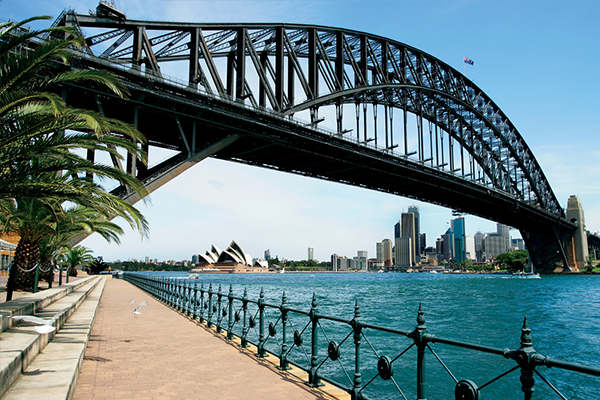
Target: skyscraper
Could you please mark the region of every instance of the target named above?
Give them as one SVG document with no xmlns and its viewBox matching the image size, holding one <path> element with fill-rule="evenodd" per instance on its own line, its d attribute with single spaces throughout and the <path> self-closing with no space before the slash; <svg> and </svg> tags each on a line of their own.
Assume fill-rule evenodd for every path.
<svg viewBox="0 0 600 400">
<path fill-rule="evenodd" d="M 418 242 L 415 229 L 415 214 L 411 212 L 407 213 L 401 213 L 401 238 L 409 238 L 411 243 L 411 262 L 415 264 L 417 252 Z"/>
<path fill-rule="evenodd" d="M 268 249 L 264 251 L 264 259 L 268 261 L 269 259 L 270 261 L 270 249 Z"/>
<path fill-rule="evenodd" d="M 384 266 L 383 242 L 376 242 L 376 258 L 377 266 Z"/>
<path fill-rule="evenodd" d="M 308 259 L 306 260 L 310 260 L 309 261 L 314 259 L 314 249 L 312 247 L 308 247 Z"/>
<path fill-rule="evenodd" d="M 452 229 L 454 233 L 454 258 L 455 262 L 459 263 L 466 260 L 465 254 L 466 250 L 466 230 L 464 217 L 459 217 L 452 220 L 451 223 Z"/>
<path fill-rule="evenodd" d="M 416 256 L 418 257 L 424 250 L 425 246 L 421 246 L 420 239 L 419 241 L 420 235 L 420 220 L 419 207 L 414 205 L 408 207 L 408 213 L 413 213 L 415 217 L 414 216 L 415 235 L 413 240 L 417 239 L 416 240 L 415 245 Z"/>
<path fill-rule="evenodd" d="M 393 262 L 392 257 L 392 243 L 390 239 L 385 239 L 382 241 L 383 247 L 383 252 L 384 266 L 389 267 L 390 265 L 391 267 Z"/>
</svg>

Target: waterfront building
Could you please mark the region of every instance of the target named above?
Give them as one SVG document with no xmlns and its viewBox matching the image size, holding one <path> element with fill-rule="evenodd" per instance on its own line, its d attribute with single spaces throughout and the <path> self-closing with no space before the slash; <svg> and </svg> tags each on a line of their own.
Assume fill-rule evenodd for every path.
<svg viewBox="0 0 600 400">
<path fill-rule="evenodd" d="M 332 271 L 343 271 L 348 270 L 348 260 L 346 256 L 334 254 L 331 257 Z"/>
<path fill-rule="evenodd" d="M 366 271 L 368 266 L 367 264 L 367 260 L 368 256 L 367 257 L 368 252 L 359 250 L 357 253 L 357 269 L 361 270 Z"/>
<path fill-rule="evenodd" d="M 389 267 L 393 266 L 393 262 L 392 253 L 393 255 L 392 243 L 390 239 L 385 239 L 382 241 L 383 245 L 383 254 L 384 266 Z"/>
<path fill-rule="evenodd" d="M 456 263 L 460 263 L 466 260 L 465 254 L 466 250 L 466 229 L 464 217 L 461 216 L 455 219 L 451 220 L 451 225 L 454 235 L 454 259 Z"/>
<path fill-rule="evenodd" d="M 412 213 L 414 216 L 414 225 L 415 235 L 413 239 L 414 241 L 415 253 L 413 259 L 418 260 L 418 256 L 422 253 L 426 246 L 421 244 L 420 237 L 421 233 L 420 232 L 420 219 L 419 206 L 413 205 L 408 207 L 408 213 Z"/>
<path fill-rule="evenodd" d="M 314 260 L 314 249 L 312 247 L 308 247 L 308 256 L 307 260 Z"/>
</svg>

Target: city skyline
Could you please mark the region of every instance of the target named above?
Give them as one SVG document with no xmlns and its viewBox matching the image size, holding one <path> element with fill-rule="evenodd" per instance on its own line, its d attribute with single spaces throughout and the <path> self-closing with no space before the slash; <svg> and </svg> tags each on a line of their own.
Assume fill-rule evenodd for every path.
<svg viewBox="0 0 600 400">
<path fill-rule="evenodd" d="M 555 1 L 541 7 L 539 2 L 473 2 L 451 1 L 405 2 L 349 1 L 340 10 L 339 3 L 330 1 L 239 2 L 130 0 L 116 2 L 133 19 L 216 22 L 222 21 L 289 22 L 335 26 L 367 32 L 400 41 L 429 53 L 463 73 L 463 56 L 473 60 L 475 65 L 465 67 L 466 75 L 491 97 L 513 122 L 535 155 L 560 203 L 565 209 L 570 195 L 578 195 L 584 208 L 587 228 L 593 232 L 600 231 L 600 189 L 596 177 L 600 152 L 596 150 L 598 125 L 592 111 L 598 104 L 596 93 L 600 86 L 594 72 L 600 55 L 587 49 L 596 47 L 595 38 L 600 37 L 600 28 L 594 18 L 600 13 L 600 3 L 580 1 Z M 308 246 L 314 247 L 316 260 L 327 260 L 332 253 L 352 254 L 368 245 L 368 254 L 375 254 L 377 241 L 394 236 L 390 227 L 410 205 L 418 205 L 420 212 L 420 232 L 427 234 L 429 247 L 446 230 L 453 211 L 425 203 L 359 188 L 211 159 L 204 161 L 151 195 L 150 204 L 137 203 L 150 222 L 150 238 L 141 240 L 139 235 L 126 227 L 121 246 L 106 243 L 95 235 L 81 243 L 108 260 L 135 258 L 184 259 L 214 243 L 224 247 L 234 238 L 254 257 L 261 257 L 266 247 L 281 258 L 302 259 Z M 97 0 L 31 0 L 27 2 L 4 1 L 0 3 L 0 14 L 3 19 L 20 20 L 36 15 L 58 16 L 62 10 L 71 6 L 82 15 L 97 6 Z M 465 215 L 467 234 L 494 232 L 496 223 Z M 162 161 L 167 154 L 155 151 L 150 154 L 150 163 Z M 579 85 L 565 76 L 569 70 L 587 85 Z M 402 24 L 397 23 L 398 15 L 424 15 L 423 19 L 405 17 Z M 425 18 L 429 19 L 434 29 L 421 29 Z M 456 23 L 458 18 L 469 20 L 468 27 Z M 378 6 L 385 7 L 389 12 L 382 14 Z M 37 25 L 46 28 L 51 20 Z"/>
</svg>

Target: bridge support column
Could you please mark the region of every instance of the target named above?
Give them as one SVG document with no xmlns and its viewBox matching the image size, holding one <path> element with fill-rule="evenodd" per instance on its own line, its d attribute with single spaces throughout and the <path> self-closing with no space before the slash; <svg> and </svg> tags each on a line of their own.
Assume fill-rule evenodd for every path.
<svg viewBox="0 0 600 400">
<path fill-rule="evenodd" d="M 577 270 L 586 266 L 589 262 L 589 255 L 587 237 L 587 233 L 585 227 L 585 222 L 583 210 L 581 202 L 576 195 L 572 195 L 568 200 L 566 214 L 567 219 L 577 224 L 578 226 L 576 230 L 570 238 L 569 255 L 569 264 L 572 268 Z"/>
</svg>

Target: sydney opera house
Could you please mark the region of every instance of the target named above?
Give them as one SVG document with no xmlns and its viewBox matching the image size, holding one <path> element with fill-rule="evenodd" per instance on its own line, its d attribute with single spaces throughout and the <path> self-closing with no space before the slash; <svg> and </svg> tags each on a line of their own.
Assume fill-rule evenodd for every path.
<svg viewBox="0 0 600 400">
<path fill-rule="evenodd" d="M 250 272 L 268 272 L 268 263 L 264 262 L 257 262 L 253 265 L 252 259 L 249 254 L 244 253 L 240 246 L 233 240 L 228 248 L 222 251 L 214 245 L 211 246 L 211 249 L 206 251 L 204 255 L 198 254 L 198 263 L 194 269 L 189 272 L 222 272 L 227 273 Z"/>
</svg>

